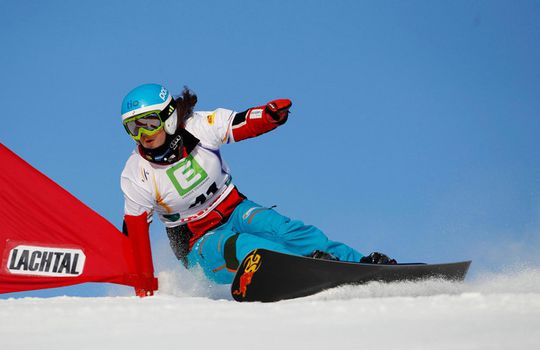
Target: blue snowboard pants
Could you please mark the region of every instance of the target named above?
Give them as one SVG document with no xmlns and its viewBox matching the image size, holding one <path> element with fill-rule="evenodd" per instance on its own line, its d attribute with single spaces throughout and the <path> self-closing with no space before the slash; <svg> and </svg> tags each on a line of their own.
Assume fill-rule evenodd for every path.
<svg viewBox="0 0 540 350">
<path fill-rule="evenodd" d="M 266 249 L 294 255 L 307 256 L 316 250 L 320 250 L 332 254 L 340 260 L 358 262 L 363 255 L 345 244 L 329 240 L 323 232 L 314 226 L 305 225 L 300 221 L 291 219 L 280 214 L 271 208 L 265 208 L 249 200 L 243 200 L 235 209 L 226 223 L 207 233 L 196 242 L 188 256 L 188 268 L 199 265 L 210 280 L 223 284 L 231 284 L 234 277 L 235 271 L 231 263 L 231 249 L 235 259 L 241 263 L 245 256 L 254 249 Z M 230 238 L 234 239 L 226 244 Z"/>
</svg>

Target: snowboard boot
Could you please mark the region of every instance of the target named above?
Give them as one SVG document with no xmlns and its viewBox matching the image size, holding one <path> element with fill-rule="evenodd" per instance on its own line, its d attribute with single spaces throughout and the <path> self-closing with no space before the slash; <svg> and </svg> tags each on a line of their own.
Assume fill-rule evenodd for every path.
<svg viewBox="0 0 540 350">
<path fill-rule="evenodd" d="M 362 257 L 359 262 L 361 263 L 370 264 L 390 264 L 392 265 L 397 264 L 396 260 L 390 258 L 386 255 L 382 253 L 376 252 L 374 252 L 370 254 L 370 255 Z"/>
<path fill-rule="evenodd" d="M 339 259 L 333 255 L 329 253 L 320 250 L 317 250 L 313 251 L 309 257 L 316 259 L 329 260 L 338 261 Z"/>
</svg>

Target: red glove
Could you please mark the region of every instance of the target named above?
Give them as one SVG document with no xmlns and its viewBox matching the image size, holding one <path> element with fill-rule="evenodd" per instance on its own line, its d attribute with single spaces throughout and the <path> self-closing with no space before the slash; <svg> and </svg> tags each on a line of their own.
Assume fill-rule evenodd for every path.
<svg viewBox="0 0 540 350">
<path fill-rule="evenodd" d="M 266 104 L 265 108 L 265 112 L 271 119 L 271 121 L 276 123 L 281 124 L 285 123 L 288 117 L 290 107 L 292 106 L 292 102 L 288 99 L 277 99 L 279 100 L 274 100 Z"/>
<path fill-rule="evenodd" d="M 236 114 L 232 124 L 232 131 L 234 139 L 236 142 L 250 138 L 255 137 L 272 130 L 283 124 L 287 121 L 289 110 L 292 104 L 289 99 L 278 99 L 270 102 L 263 106 L 251 108 L 243 112 Z"/>
</svg>

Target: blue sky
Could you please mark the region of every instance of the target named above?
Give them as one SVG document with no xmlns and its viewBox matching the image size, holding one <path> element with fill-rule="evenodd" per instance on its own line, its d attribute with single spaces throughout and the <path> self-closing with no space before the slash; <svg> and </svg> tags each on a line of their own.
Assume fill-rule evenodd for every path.
<svg viewBox="0 0 540 350">
<path fill-rule="evenodd" d="M 199 94 L 198 110 L 211 110 L 222 107 L 241 111 L 284 96 L 293 100 L 293 112 L 287 124 L 269 135 L 224 147 L 223 153 L 232 169 L 235 183 L 250 199 L 322 228 L 331 238 L 345 242 L 366 253 L 377 249 L 404 261 L 433 262 L 474 259 L 473 273 L 502 270 L 514 265 L 540 265 L 540 3 L 536 1 L 95 1 L 1 1 L 0 6 L 0 101 L 3 107 L 0 141 L 120 228 L 124 203 L 119 184 L 119 175 L 134 145 L 120 124 L 120 104 L 124 94 L 141 83 L 158 82 L 178 94 L 185 84 Z M 151 233 L 157 269 L 173 264 L 162 225 L 154 222 Z M 19 296 L 80 295 L 104 295 L 107 287 L 92 284 L 47 291 L 15 294 Z"/>
</svg>

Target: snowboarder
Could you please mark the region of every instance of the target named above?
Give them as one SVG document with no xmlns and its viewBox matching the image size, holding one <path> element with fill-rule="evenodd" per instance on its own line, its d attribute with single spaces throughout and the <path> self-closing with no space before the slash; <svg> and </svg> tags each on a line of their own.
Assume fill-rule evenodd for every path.
<svg viewBox="0 0 540 350">
<path fill-rule="evenodd" d="M 193 110 L 197 100 L 196 95 L 186 87 L 179 97 L 174 98 L 166 88 L 158 84 L 145 84 L 135 88 L 124 97 L 122 104 L 122 121 L 126 131 L 136 141 L 136 148 L 127 161 L 121 176 L 121 185 L 125 198 L 124 231 L 129 234 L 130 230 L 148 230 L 154 212 L 165 225 L 172 250 L 178 259 L 187 267 L 201 266 L 207 277 L 218 283 L 231 283 L 238 265 L 249 252 L 256 248 L 263 248 L 289 254 L 356 262 L 387 264 L 396 262 L 380 252 L 365 256 L 347 245 L 329 240 L 321 230 L 280 214 L 274 209 L 262 206 L 246 198 L 232 182 L 230 172 L 220 153 L 220 146 L 255 137 L 272 130 L 286 123 L 292 103 L 287 99 L 277 99 L 266 104 L 240 112 L 219 108 L 213 111 L 201 112 Z"/>
</svg>

